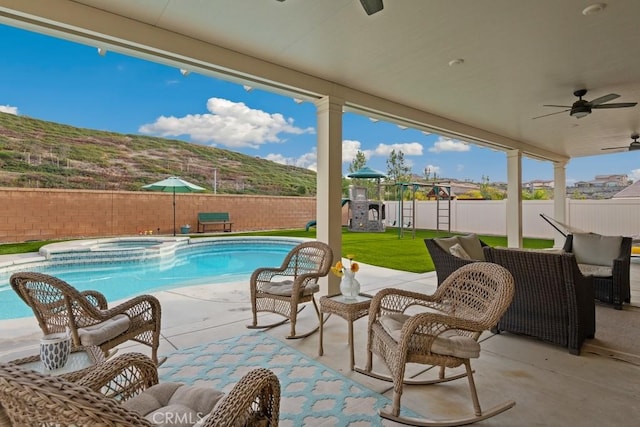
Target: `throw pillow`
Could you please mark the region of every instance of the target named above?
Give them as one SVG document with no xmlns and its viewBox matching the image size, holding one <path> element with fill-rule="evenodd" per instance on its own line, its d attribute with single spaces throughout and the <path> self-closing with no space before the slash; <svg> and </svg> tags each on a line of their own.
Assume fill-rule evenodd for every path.
<svg viewBox="0 0 640 427">
<path fill-rule="evenodd" d="M 434 242 L 440 246 L 444 251 L 449 252 L 449 249 L 454 245 L 458 243 L 459 243 L 458 237 L 456 236 L 452 236 L 454 237 L 442 238 L 436 238 L 435 237 Z"/>
<path fill-rule="evenodd" d="M 476 234 L 470 234 L 462 236 L 458 236 L 459 242 L 470 257 L 470 258 L 474 260 L 485 261 L 483 249 L 479 239 Z"/>
<path fill-rule="evenodd" d="M 572 243 L 572 251 L 576 258 L 577 264 L 587 264 L 607 266 L 612 266 L 614 261 L 620 254 L 622 240 L 622 236 L 605 236 L 593 233 L 574 233 Z"/>
<path fill-rule="evenodd" d="M 450 253 L 455 256 L 466 260 L 470 260 L 472 259 L 468 253 L 465 250 L 459 243 L 456 243 L 456 244 L 450 247 L 449 250 Z"/>
</svg>

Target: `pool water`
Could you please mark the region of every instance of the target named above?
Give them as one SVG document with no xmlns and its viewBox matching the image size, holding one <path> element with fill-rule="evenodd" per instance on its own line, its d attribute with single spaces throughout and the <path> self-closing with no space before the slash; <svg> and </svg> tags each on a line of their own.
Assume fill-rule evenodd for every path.
<svg viewBox="0 0 640 427">
<path fill-rule="evenodd" d="M 236 281 L 247 281 L 254 270 L 260 267 L 275 267 L 280 266 L 285 256 L 298 242 L 293 241 L 263 242 L 250 242 L 243 240 L 235 244 L 228 242 L 223 245 L 189 245 L 169 257 L 156 258 L 134 262 L 123 262 L 70 264 L 37 266 L 30 267 L 26 265 L 20 271 L 36 271 L 60 278 L 79 290 L 96 290 L 104 294 L 109 302 L 161 290 L 193 285 L 222 283 Z M 0 320 L 34 316 L 33 312 L 15 293 L 9 283 L 9 278 L 15 271 L 0 273 Z"/>
</svg>

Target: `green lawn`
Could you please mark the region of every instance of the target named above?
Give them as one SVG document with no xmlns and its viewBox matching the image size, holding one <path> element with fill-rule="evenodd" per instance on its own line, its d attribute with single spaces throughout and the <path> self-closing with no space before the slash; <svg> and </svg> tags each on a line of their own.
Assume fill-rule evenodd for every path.
<svg viewBox="0 0 640 427">
<path fill-rule="evenodd" d="M 353 254 L 356 260 L 367 264 L 399 270 L 420 273 L 433 271 L 434 267 L 423 240 L 427 238 L 450 236 L 449 233 L 426 230 L 416 230 L 414 239 L 411 232 L 405 232 L 403 238 L 399 238 L 397 228 L 389 228 L 383 233 L 371 233 L 351 232 L 343 227 L 342 234 L 342 256 Z M 292 230 L 254 233 L 246 233 L 250 235 L 281 236 L 315 238 L 315 228 L 307 232 L 303 230 Z M 553 246 L 553 239 L 531 239 L 525 238 L 522 245 L 526 248 L 549 248 Z M 478 236 L 490 246 L 507 246 L 507 236 Z"/>
<path fill-rule="evenodd" d="M 368 264 L 398 270 L 421 273 L 435 270 L 423 241 L 426 238 L 449 236 L 449 233 L 439 232 L 431 230 L 417 230 L 414 239 L 411 232 L 405 232 L 404 237 L 400 239 L 396 228 L 389 228 L 385 233 L 369 233 L 351 232 L 343 227 L 342 236 L 343 242 L 342 255 L 353 254 L 356 260 Z M 314 228 L 309 231 L 301 230 L 281 230 L 266 232 L 238 233 L 220 235 L 220 237 L 231 237 L 241 235 L 266 236 L 277 236 L 315 238 L 316 233 Z M 40 247 L 53 241 L 32 242 L 0 245 L 0 255 L 18 253 L 37 252 Z M 553 241 L 549 239 L 524 239 L 523 244 L 525 248 L 548 248 L 553 246 Z M 481 240 L 491 246 L 507 246 L 507 238 L 503 236 L 480 236 Z M 194 235 L 191 237 L 206 237 Z"/>
</svg>

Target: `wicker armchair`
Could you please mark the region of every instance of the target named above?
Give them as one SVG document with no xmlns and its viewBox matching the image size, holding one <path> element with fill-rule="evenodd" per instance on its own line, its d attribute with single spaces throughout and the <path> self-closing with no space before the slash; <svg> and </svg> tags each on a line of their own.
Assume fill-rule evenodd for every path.
<svg viewBox="0 0 640 427">
<path fill-rule="evenodd" d="M 437 274 L 438 286 L 450 275 L 459 268 L 465 265 L 478 261 L 474 259 L 466 259 L 455 256 L 438 244 L 438 238 L 432 239 L 424 239 L 425 244 L 434 265 Z M 480 240 L 479 241 L 482 248 L 486 247 L 488 245 Z"/>
<path fill-rule="evenodd" d="M 632 237 L 622 237 L 619 253 L 610 265 L 611 269 L 611 274 L 606 276 L 596 275 L 593 276 L 595 298 L 602 302 L 613 305 L 614 308 L 620 310 L 623 303 L 630 303 L 630 262 L 632 243 Z M 567 252 L 573 252 L 573 244 L 574 236 L 570 234 L 566 238 L 563 249 Z"/>
<path fill-rule="evenodd" d="M 384 289 L 375 295 L 370 306 L 367 349 L 368 357 L 365 369 L 356 368 L 357 371 L 382 380 L 393 381 L 394 389 L 391 411 L 381 411 L 380 415 L 384 418 L 412 425 L 464 425 L 490 418 L 514 406 L 516 402 L 508 401 L 483 412 L 480 406 L 469 359 L 480 357 L 480 347 L 478 340 L 482 332 L 494 326 L 511 303 L 514 292 L 513 278 L 507 270 L 495 264 L 483 262 L 477 262 L 462 267 L 452 274 L 441 284 L 433 295 L 429 295 L 391 288 Z M 436 384 L 467 376 L 475 414 L 452 420 L 421 420 L 400 416 L 400 402 L 404 384 Z M 407 363 L 418 363 L 440 367 L 438 378 L 429 380 L 405 379 L 405 368 Z M 372 353 L 382 358 L 391 373 L 390 377 L 372 371 Z M 445 368 L 453 368 L 465 365 L 466 373 L 445 377 Z M 404 312 L 411 308 L 414 313 L 417 305 L 425 308 L 420 313 L 408 315 Z"/>
<path fill-rule="evenodd" d="M 308 302 L 312 302 L 320 320 L 320 315 L 314 296 L 319 290 L 318 279 L 328 274 L 333 260 L 333 254 L 331 248 L 324 243 L 317 241 L 300 243 L 290 251 L 279 268 L 260 268 L 254 271 L 250 279 L 250 286 L 253 320 L 252 324 L 246 327 L 251 328 L 270 328 L 291 321 L 290 335 L 286 338 L 302 338 L 308 336 L 318 330 L 318 327 L 304 334 L 296 335 L 296 324 L 299 305 Z M 283 321 L 266 325 L 258 325 L 258 319 L 257 314 L 260 312 L 270 312 L 286 317 Z"/>
<path fill-rule="evenodd" d="M 107 355 L 111 349 L 125 342 L 132 340 L 151 347 L 151 356 L 154 362 L 158 362 L 157 352 L 160 338 L 161 308 L 159 301 L 154 296 L 144 295 L 135 297 L 117 306 L 109 308 L 105 297 L 97 291 L 79 291 L 64 281 L 46 274 L 26 272 L 12 274 L 10 281 L 12 288 L 33 311 L 44 335 L 63 331 L 69 327 L 75 346 L 97 346 Z"/>
<path fill-rule="evenodd" d="M 593 280 L 591 276 L 583 276 L 578 268 L 576 260 L 572 254 L 516 249 L 484 248 L 487 261 L 496 263 L 505 267 L 514 276 L 516 291 L 512 304 L 496 326 L 494 332 L 504 331 L 531 336 L 568 348 L 570 353 L 578 355 L 585 338 L 593 338 L 595 333 L 595 310 Z"/>
<path fill-rule="evenodd" d="M 155 425 L 136 412 L 126 408 L 123 403 L 158 383 L 156 364 L 146 356 L 139 353 L 127 353 L 96 366 L 85 376 L 73 382 L 66 378 L 49 376 L 25 369 L 13 363 L 0 363 L 0 421 L 5 425 L 27 426 L 46 425 L 75 425 L 79 426 L 102 425 L 150 426 Z M 270 370 L 259 368 L 248 372 L 219 403 L 204 421 L 202 426 L 249 426 L 253 425 L 278 426 L 280 387 L 278 379 Z"/>
</svg>

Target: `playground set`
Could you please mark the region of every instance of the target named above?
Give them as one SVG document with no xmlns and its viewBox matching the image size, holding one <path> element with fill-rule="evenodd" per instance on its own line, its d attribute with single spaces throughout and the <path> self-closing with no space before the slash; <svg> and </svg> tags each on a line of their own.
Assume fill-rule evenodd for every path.
<svg viewBox="0 0 640 427">
<path fill-rule="evenodd" d="M 406 232 L 410 231 L 415 239 L 416 225 L 415 221 L 416 203 L 416 194 L 420 191 L 425 192 L 428 199 L 435 199 L 437 204 L 437 231 L 445 230 L 451 232 L 451 184 L 438 182 L 421 183 L 402 182 L 384 185 L 395 189 L 398 202 L 397 212 L 389 226 L 398 228 L 398 238 L 403 238 Z M 384 198 L 381 189 L 381 179 L 387 176 L 366 166 L 361 169 L 348 175 L 351 178 L 376 180 L 375 195 L 370 195 L 367 188 L 354 185 L 349 186 L 349 198 L 342 200 L 342 206 L 348 205 L 348 230 L 356 232 L 384 232 L 386 228 L 386 216 Z M 315 225 L 317 221 L 313 220 L 306 224 L 306 230 Z"/>
</svg>

